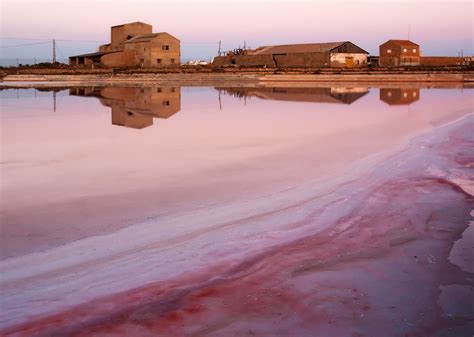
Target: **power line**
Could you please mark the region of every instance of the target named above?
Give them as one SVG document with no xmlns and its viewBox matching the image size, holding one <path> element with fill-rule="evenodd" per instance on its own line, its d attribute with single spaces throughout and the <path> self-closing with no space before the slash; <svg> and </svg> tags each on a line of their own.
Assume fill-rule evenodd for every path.
<svg viewBox="0 0 474 337">
<path fill-rule="evenodd" d="M 41 41 L 47 40 L 51 41 L 52 39 L 53 38 L 46 39 L 48 38 L 24 38 L 6 37 L 0 37 L 0 40 L 27 40 L 31 41 L 38 40 L 43 40 Z M 90 40 L 72 39 L 56 39 L 56 41 L 71 42 L 108 42 L 105 40 Z"/>
<path fill-rule="evenodd" d="M 7 48 L 18 47 L 27 46 L 36 45 L 45 44 L 49 44 L 52 42 L 50 41 L 46 42 L 42 42 L 26 44 L 9 45 L 7 46 L 0 46 L 0 48 Z"/>
</svg>

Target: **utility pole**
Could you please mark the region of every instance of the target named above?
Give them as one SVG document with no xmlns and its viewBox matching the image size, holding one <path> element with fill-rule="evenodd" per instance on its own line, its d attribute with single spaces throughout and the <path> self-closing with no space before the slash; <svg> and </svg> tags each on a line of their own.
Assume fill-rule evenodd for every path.
<svg viewBox="0 0 474 337">
<path fill-rule="evenodd" d="M 52 53 L 53 57 L 52 61 L 54 65 L 55 62 L 56 64 L 56 43 L 54 38 L 53 40 L 52 43 L 53 41 L 52 47 L 53 45 L 53 52 L 52 50 L 53 54 Z"/>
<path fill-rule="evenodd" d="M 244 45 L 243 49 L 246 50 L 246 41 L 244 39 Z"/>
<path fill-rule="evenodd" d="M 219 40 L 218 57 L 219 56 L 221 56 L 221 40 Z"/>
</svg>

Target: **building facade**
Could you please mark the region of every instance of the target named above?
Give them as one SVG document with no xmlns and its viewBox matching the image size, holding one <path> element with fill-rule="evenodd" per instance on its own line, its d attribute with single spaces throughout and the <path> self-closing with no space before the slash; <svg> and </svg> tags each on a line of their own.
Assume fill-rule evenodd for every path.
<svg viewBox="0 0 474 337">
<path fill-rule="evenodd" d="M 415 66 L 420 64 L 420 49 L 419 45 L 411 41 L 407 40 L 389 40 L 379 46 L 379 65 L 382 67 Z"/>
<path fill-rule="evenodd" d="M 367 58 L 369 53 L 351 42 L 347 41 L 343 42 L 318 43 L 306 44 L 280 45 L 260 47 L 254 50 L 244 50 L 238 49 L 228 53 L 224 56 L 219 56 L 215 57 L 212 64 L 217 67 L 221 66 L 232 65 L 247 67 L 293 68 L 308 68 L 331 67 L 345 68 L 362 67 L 367 67 Z"/>
<path fill-rule="evenodd" d="M 77 66 L 88 66 L 99 65 L 109 67 L 162 67 L 179 65 L 181 56 L 180 47 L 180 40 L 170 34 L 165 32 L 157 33 L 152 33 L 152 26 L 141 22 L 135 22 L 111 27 L 111 42 L 100 46 L 99 51 L 94 53 L 71 56 L 69 59 L 70 65 Z"/>
</svg>

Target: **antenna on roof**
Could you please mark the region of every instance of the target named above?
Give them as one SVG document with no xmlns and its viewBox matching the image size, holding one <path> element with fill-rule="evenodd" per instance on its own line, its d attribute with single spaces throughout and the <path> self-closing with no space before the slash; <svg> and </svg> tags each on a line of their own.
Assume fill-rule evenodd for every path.
<svg viewBox="0 0 474 337">
<path fill-rule="evenodd" d="M 221 56 L 221 40 L 219 40 L 219 44 L 218 55 Z"/>
<path fill-rule="evenodd" d="M 244 39 L 244 44 L 243 49 L 246 50 L 246 42 Z"/>
</svg>

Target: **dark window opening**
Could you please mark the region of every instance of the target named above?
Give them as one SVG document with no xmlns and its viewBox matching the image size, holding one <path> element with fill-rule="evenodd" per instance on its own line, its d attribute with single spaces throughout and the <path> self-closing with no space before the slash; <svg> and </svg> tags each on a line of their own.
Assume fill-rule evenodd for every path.
<svg viewBox="0 0 474 337">
<path fill-rule="evenodd" d="M 127 35 L 127 40 L 129 40 L 134 36 L 129 35 L 128 37 Z"/>
<path fill-rule="evenodd" d="M 133 116 L 133 113 L 129 111 L 127 111 L 127 115 L 129 116 Z"/>
<path fill-rule="evenodd" d="M 168 99 L 167 101 L 163 101 L 163 106 L 169 106 L 170 105 L 170 101 Z"/>
<path fill-rule="evenodd" d="M 235 65 L 236 64 L 236 60 L 234 59 L 233 59 L 230 61 L 232 62 L 230 63 Z"/>
<path fill-rule="evenodd" d="M 162 60 L 159 58 L 155 61 L 157 61 L 157 64 L 161 64 Z"/>
<path fill-rule="evenodd" d="M 173 65 L 175 63 L 175 59 L 173 58 L 171 58 L 170 61 Z"/>
<path fill-rule="evenodd" d="M 169 50 L 170 48 L 170 46 L 168 45 L 162 45 L 162 50 Z"/>
<path fill-rule="evenodd" d="M 162 91 L 162 89 L 160 87 L 156 89 L 157 93 L 161 93 Z"/>
<path fill-rule="evenodd" d="M 169 90 L 173 93 L 175 92 L 175 88 L 173 87 Z"/>
</svg>

